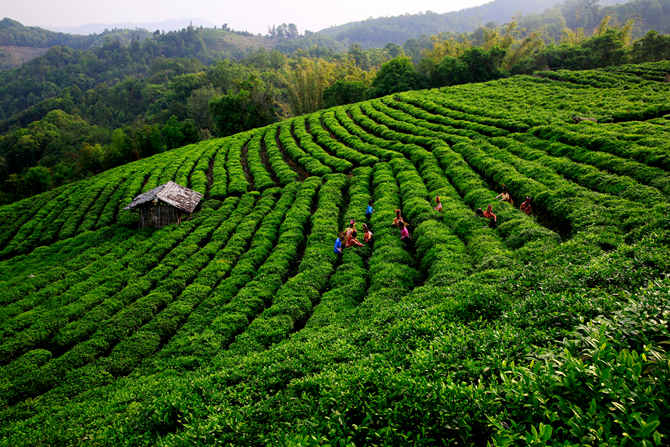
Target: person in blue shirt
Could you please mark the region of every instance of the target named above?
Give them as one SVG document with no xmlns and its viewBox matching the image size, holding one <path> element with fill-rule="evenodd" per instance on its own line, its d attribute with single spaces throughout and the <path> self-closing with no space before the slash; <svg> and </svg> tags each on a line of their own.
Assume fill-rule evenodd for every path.
<svg viewBox="0 0 670 447">
<path fill-rule="evenodd" d="M 342 235 L 338 233 L 338 237 L 335 242 L 334 248 L 334 252 L 337 254 L 341 254 L 342 252 Z"/>
<path fill-rule="evenodd" d="M 372 214 L 374 211 L 373 206 L 372 208 L 373 200 L 371 199 L 370 198 L 369 203 L 366 209 L 366 217 L 369 221 L 371 218 Z"/>
</svg>

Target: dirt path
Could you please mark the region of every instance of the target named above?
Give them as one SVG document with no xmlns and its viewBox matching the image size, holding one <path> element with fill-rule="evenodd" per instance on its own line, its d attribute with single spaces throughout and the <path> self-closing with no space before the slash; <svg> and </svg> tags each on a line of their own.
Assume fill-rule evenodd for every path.
<svg viewBox="0 0 670 447">
<path fill-rule="evenodd" d="M 265 144 L 264 137 L 260 143 L 260 157 L 263 164 L 266 170 L 269 174 L 272 180 L 276 185 L 280 185 L 280 182 L 269 161 L 267 153 L 267 149 Z"/>
</svg>

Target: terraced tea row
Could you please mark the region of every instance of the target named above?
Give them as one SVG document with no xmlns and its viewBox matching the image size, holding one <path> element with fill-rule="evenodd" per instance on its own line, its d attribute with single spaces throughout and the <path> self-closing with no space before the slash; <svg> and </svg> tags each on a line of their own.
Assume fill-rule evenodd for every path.
<svg viewBox="0 0 670 447">
<path fill-rule="evenodd" d="M 0 445 L 426 445 L 617 444 L 661 445 L 670 437 L 670 367 L 665 349 L 670 315 L 670 227 L 667 99 L 666 62 L 579 73 L 555 72 L 438 90 L 404 93 L 291 119 L 263 128 L 170 151 L 0 209 Z M 176 225 L 138 230 L 136 215 L 123 209 L 136 195 L 172 180 L 205 196 L 193 215 Z M 375 236 L 365 246 L 334 252 L 334 239 L 352 220 L 369 226 Z M 392 224 L 398 210 L 409 225 L 410 243 L 400 241 L 400 229 Z M 505 183 L 516 205 L 495 200 Z M 498 222 L 474 214 L 491 203 Z M 530 216 L 518 208 L 525 196 L 533 196 Z M 598 122 L 573 123 L 574 116 L 596 117 Z M 371 199 L 374 213 L 364 216 Z"/>
</svg>

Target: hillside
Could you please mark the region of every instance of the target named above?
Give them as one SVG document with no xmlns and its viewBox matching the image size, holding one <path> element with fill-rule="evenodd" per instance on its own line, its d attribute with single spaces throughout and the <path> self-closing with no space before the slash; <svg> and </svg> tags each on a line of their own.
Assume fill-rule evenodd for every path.
<svg viewBox="0 0 670 447">
<path fill-rule="evenodd" d="M 0 69 L 18 67 L 29 61 L 44 55 L 48 51 L 49 47 L 42 48 L 15 46 L 0 46 Z"/>
<path fill-rule="evenodd" d="M 606 14 L 613 17 L 613 23 L 624 23 L 631 18 L 637 18 L 636 36 L 640 37 L 650 29 L 658 30 L 661 34 L 670 32 L 670 0 L 633 0 L 628 2 L 615 0 L 586 0 L 558 2 L 554 0 L 495 0 L 480 6 L 441 14 L 432 11 L 398 16 L 371 18 L 364 21 L 348 23 L 319 31 L 319 33 L 333 38 L 339 41 L 355 42 L 367 47 L 382 47 L 388 42 L 407 45 L 407 40 L 444 33 L 459 34 L 472 32 L 479 28 L 492 28 L 508 22 L 520 12 L 524 18 L 519 21 L 519 26 L 528 33 L 542 30 L 544 39 L 547 43 L 560 41 L 564 27 L 574 30 L 581 28 L 589 30 L 594 29 Z"/>
<path fill-rule="evenodd" d="M 158 22 L 146 22 L 134 23 L 130 22 L 116 23 L 93 23 L 71 27 L 67 26 L 48 26 L 44 28 L 57 32 L 71 34 L 86 35 L 102 33 L 110 29 L 142 29 L 154 31 L 157 30 L 166 31 L 176 31 L 187 28 L 189 26 L 214 28 L 215 23 L 199 18 L 182 18 L 180 19 L 166 20 Z"/>
<path fill-rule="evenodd" d="M 320 30 L 319 33 L 341 40 L 345 37 L 356 35 L 356 31 L 364 31 L 376 36 L 382 46 L 387 42 L 391 41 L 402 45 L 408 38 L 419 38 L 422 34 L 433 35 L 446 31 L 458 33 L 473 31 L 476 27 L 494 21 L 502 23 L 519 11 L 525 14 L 539 13 L 557 4 L 556 0 L 495 0 L 483 5 L 446 13 L 439 13 L 432 11 L 427 11 L 417 14 L 406 14 L 398 16 L 371 18 L 363 21 L 353 22 Z M 389 28 L 395 31 L 396 35 L 386 37 L 378 34 L 390 32 Z M 364 43 L 359 40 L 354 41 Z"/>
<path fill-rule="evenodd" d="M 37 27 L 27 27 L 16 21 L 5 17 L 0 23 L 0 70 L 18 67 L 27 62 L 45 54 L 49 48 L 56 46 L 65 46 L 75 49 L 86 49 L 103 47 L 107 41 L 116 41 L 124 45 L 129 45 L 133 39 L 146 39 L 151 33 L 145 29 L 120 29 L 106 30 L 99 34 L 92 34 L 83 36 L 51 31 Z"/>
<path fill-rule="evenodd" d="M 262 48 L 269 51 L 275 49 L 285 54 L 288 54 L 299 49 L 308 50 L 314 47 L 318 47 L 332 50 L 336 52 L 344 52 L 347 48 L 347 46 L 329 37 L 307 31 L 304 35 L 297 38 L 283 38 L 267 36 L 254 35 L 209 29 L 201 30 L 206 45 L 209 52 L 214 55 L 231 55 L 239 59 L 244 57 L 253 51 Z"/>
<path fill-rule="evenodd" d="M 6 18 L 0 21 L 0 70 L 18 67 L 45 54 L 49 48 L 56 46 L 65 46 L 70 48 L 97 51 L 107 46 L 119 44 L 123 46 L 129 46 L 134 38 L 145 45 L 148 38 L 153 37 L 153 41 L 169 40 L 174 36 L 182 35 L 194 31 L 201 36 L 206 46 L 196 51 L 191 51 L 192 55 L 205 63 L 217 59 L 235 58 L 242 59 L 252 51 L 262 48 L 268 51 L 274 49 L 286 54 L 299 50 L 307 50 L 318 47 L 344 53 L 348 46 L 328 36 L 307 31 L 302 36 L 291 38 L 254 35 L 248 32 L 186 26 L 176 31 L 170 31 L 166 34 L 141 28 L 105 30 L 99 34 L 78 35 L 52 31 L 35 27 L 27 27 L 16 21 Z M 169 42 L 174 45 L 167 53 L 158 55 L 168 57 L 185 52 L 181 41 Z"/>
<path fill-rule="evenodd" d="M 581 72 L 549 71 L 484 83 L 405 93 L 321 111 L 223 139 L 215 139 L 156 155 L 0 208 L 0 445 L 190 446 L 195 445 L 315 446 L 320 445 L 621 445 L 666 445 L 670 435 L 670 365 L 666 352 L 670 338 L 670 242 L 669 61 Z M 137 215 L 122 209 L 138 194 L 171 180 L 205 194 L 195 214 L 178 226 L 137 230 Z M 334 240 L 351 219 L 371 226 L 373 242 L 335 255 Z M 391 224 L 398 208 L 409 224 L 410 243 L 400 242 L 400 230 Z M 498 222 L 475 216 L 475 210 L 491 203 Z M 495 200 L 503 184 L 509 187 L 515 206 Z M 527 196 L 533 197 L 529 216 L 518 209 Z M 597 122 L 572 123 L 572 116 L 595 117 Z M 368 222 L 364 210 L 372 198 L 375 211 Z M 434 210 L 439 195 L 443 210 Z"/>
</svg>

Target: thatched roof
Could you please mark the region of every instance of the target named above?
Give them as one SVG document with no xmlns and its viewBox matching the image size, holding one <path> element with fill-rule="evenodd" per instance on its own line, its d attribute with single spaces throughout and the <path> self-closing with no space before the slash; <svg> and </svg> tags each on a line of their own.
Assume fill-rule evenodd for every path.
<svg viewBox="0 0 670 447">
<path fill-rule="evenodd" d="M 203 196 L 203 194 L 192 190 L 170 181 L 151 190 L 137 196 L 124 210 L 128 210 L 136 206 L 151 202 L 157 199 L 191 214 Z"/>
</svg>

